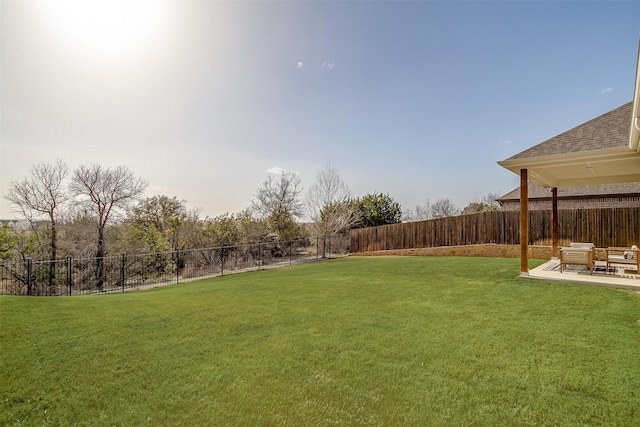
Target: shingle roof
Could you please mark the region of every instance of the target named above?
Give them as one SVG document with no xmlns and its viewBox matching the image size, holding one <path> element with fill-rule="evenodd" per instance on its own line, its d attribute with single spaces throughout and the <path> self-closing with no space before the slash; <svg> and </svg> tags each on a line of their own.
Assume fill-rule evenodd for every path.
<svg viewBox="0 0 640 427">
<path fill-rule="evenodd" d="M 633 183 L 612 184 L 585 186 L 558 188 L 558 199 L 595 196 L 599 197 L 608 196 L 619 196 L 640 195 L 640 182 L 631 182 Z M 540 186 L 530 181 L 528 186 L 529 200 L 551 198 L 551 194 L 549 189 Z M 508 201 L 520 200 L 520 189 L 518 187 L 496 200 L 501 202 Z"/>
<path fill-rule="evenodd" d="M 629 143 L 630 120 L 632 113 L 632 101 L 565 132 L 519 153 L 507 160 L 529 158 L 542 156 L 590 151 L 609 148 L 628 147 Z"/>
</svg>

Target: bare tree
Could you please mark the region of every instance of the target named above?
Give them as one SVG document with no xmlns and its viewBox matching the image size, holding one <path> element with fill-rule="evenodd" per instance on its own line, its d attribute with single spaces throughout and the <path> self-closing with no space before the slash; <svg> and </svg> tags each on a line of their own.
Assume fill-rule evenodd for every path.
<svg viewBox="0 0 640 427">
<path fill-rule="evenodd" d="M 101 287 L 104 279 L 102 269 L 105 252 L 104 234 L 106 225 L 115 216 L 123 212 L 133 203 L 141 197 L 148 184 L 144 179 L 135 177 L 133 173 L 123 165 L 115 168 L 106 168 L 98 164 L 88 166 L 80 166 L 73 174 L 70 186 L 71 191 L 95 218 L 97 222 L 97 230 L 98 234 L 96 256 L 96 268 L 97 286 Z"/>
<path fill-rule="evenodd" d="M 336 168 L 329 163 L 323 170 L 318 173 L 316 183 L 311 186 L 306 199 L 307 208 L 310 218 L 313 222 L 312 229 L 316 236 L 322 238 L 323 244 L 322 258 L 326 257 L 326 244 L 329 237 L 348 229 L 353 225 L 358 222 L 359 218 L 357 207 L 351 198 L 350 190 L 346 182 L 342 180 Z"/>
<path fill-rule="evenodd" d="M 438 200 L 431 206 L 431 210 L 432 218 L 441 218 L 446 217 L 458 215 L 459 211 L 457 207 L 456 207 L 450 199 L 447 198 Z"/>
<path fill-rule="evenodd" d="M 90 258 L 94 256 L 95 252 L 95 243 L 94 238 L 95 230 L 97 226 L 97 222 L 91 213 L 84 210 L 76 210 L 73 215 L 65 220 L 61 229 L 64 238 L 60 242 L 60 249 L 67 255 L 77 258 Z"/>
<path fill-rule="evenodd" d="M 68 199 L 68 194 L 63 186 L 65 179 L 70 171 L 63 161 L 58 159 L 54 164 L 34 164 L 30 171 L 30 177 L 26 178 L 21 181 L 12 183 L 6 199 L 18 207 L 22 214 L 29 222 L 37 237 L 39 236 L 37 221 L 44 219 L 49 221 L 49 257 L 51 264 L 49 271 L 49 285 L 53 284 L 55 272 L 53 268 L 53 262 L 57 257 L 57 222 L 59 210 Z"/>
<path fill-rule="evenodd" d="M 299 177 L 295 172 L 285 171 L 279 174 L 279 178 L 274 178 L 274 174 L 269 174 L 262 187 L 258 189 L 255 199 L 251 202 L 253 210 L 262 218 L 266 220 L 277 239 L 282 240 L 294 237 L 298 231 L 298 226 L 295 220 L 303 215 L 303 206 L 299 198 L 301 190 L 300 185 L 301 182 Z"/>
<path fill-rule="evenodd" d="M 413 222 L 422 221 L 430 219 L 432 214 L 430 201 L 427 199 L 423 205 L 416 205 L 415 211 L 410 209 L 403 213 L 403 222 Z"/>
</svg>

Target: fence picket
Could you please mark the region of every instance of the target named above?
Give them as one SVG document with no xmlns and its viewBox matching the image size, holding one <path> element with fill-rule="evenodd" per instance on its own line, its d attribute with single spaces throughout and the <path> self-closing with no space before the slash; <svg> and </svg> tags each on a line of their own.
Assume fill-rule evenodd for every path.
<svg viewBox="0 0 640 427">
<path fill-rule="evenodd" d="M 352 253 L 401 249 L 416 249 L 430 247 L 493 243 L 511 245 L 519 245 L 519 211 L 497 211 L 491 212 L 442 218 L 416 222 L 386 225 L 351 230 L 350 234 L 351 242 L 350 247 Z M 591 209 L 560 210 L 558 217 L 559 245 L 567 245 L 570 241 L 593 242 L 597 247 L 620 246 L 629 246 L 640 243 L 640 208 L 603 208 Z M 550 211 L 529 211 L 529 244 L 550 246 L 552 239 L 551 232 L 552 224 Z"/>
</svg>

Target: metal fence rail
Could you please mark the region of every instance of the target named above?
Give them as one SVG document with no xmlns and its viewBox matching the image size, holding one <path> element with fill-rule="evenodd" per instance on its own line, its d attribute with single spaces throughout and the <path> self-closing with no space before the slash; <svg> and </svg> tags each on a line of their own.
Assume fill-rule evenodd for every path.
<svg viewBox="0 0 640 427">
<path fill-rule="evenodd" d="M 15 295 L 50 296 L 109 293 L 143 289 L 247 271 L 286 266 L 321 260 L 324 252 L 326 258 L 349 254 L 349 236 L 337 235 L 324 241 L 320 238 L 312 240 L 304 239 L 196 249 L 140 254 L 124 254 L 99 258 L 51 260 L 28 260 L 24 262 L 0 262 L 0 294 Z"/>
</svg>

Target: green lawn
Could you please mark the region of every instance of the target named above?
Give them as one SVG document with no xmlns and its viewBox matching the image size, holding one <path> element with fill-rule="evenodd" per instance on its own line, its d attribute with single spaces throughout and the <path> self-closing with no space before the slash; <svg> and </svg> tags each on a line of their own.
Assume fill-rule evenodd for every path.
<svg viewBox="0 0 640 427">
<path fill-rule="evenodd" d="M 590 425 L 623 426 L 640 425 L 640 295 L 623 291 L 518 279 L 519 259 L 409 257 L 405 258 L 348 258 L 281 269 L 247 273 L 140 292 L 114 295 L 62 297 L 0 297 L 0 425 L 261 425 L 416 425 L 520 425 Z"/>
</svg>

